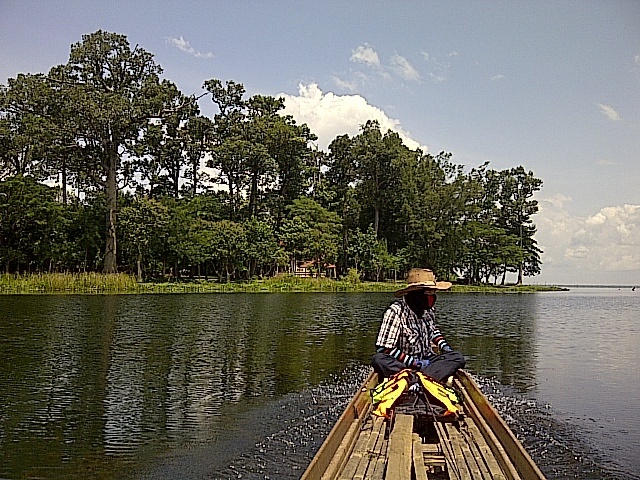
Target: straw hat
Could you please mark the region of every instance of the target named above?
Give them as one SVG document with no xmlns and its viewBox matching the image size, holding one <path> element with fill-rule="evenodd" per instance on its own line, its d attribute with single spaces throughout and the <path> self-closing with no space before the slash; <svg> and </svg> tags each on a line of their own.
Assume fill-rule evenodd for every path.
<svg viewBox="0 0 640 480">
<path fill-rule="evenodd" d="M 424 289 L 445 290 L 449 289 L 453 284 L 449 282 L 437 282 L 434 274 L 432 270 L 419 268 L 412 268 L 408 273 L 406 280 L 408 285 L 406 287 L 395 292 L 395 297 L 402 297 L 411 291 Z"/>
</svg>

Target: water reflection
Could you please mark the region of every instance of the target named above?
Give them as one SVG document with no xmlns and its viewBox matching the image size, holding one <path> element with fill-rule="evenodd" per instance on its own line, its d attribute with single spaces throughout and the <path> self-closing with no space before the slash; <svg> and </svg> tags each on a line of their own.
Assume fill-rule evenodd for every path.
<svg viewBox="0 0 640 480">
<path fill-rule="evenodd" d="M 263 415 L 286 423 L 279 402 L 296 392 L 332 381 L 337 374 L 369 362 L 382 313 L 393 299 L 391 294 L 297 294 L 107 296 L 0 296 L 0 477 L 116 478 L 145 469 L 167 453 L 190 449 L 186 462 L 192 466 L 202 460 L 202 470 L 209 473 L 264 435 L 259 428 L 273 428 Z M 576 308 L 569 297 L 537 295 L 469 295 L 445 294 L 438 296 L 439 322 L 450 343 L 466 354 L 470 371 L 493 377 L 521 392 L 531 391 L 545 398 L 565 398 L 567 411 L 571 411 L 572 398 L 564 382 L 557 382 L 557 365 L 568 358 L 573 366 L 582 364 L 584 351 L 600 358 L 596 373 L 602 376 L 603 389 L 618 381 L 612 373 L 638 354 L 636 325 L 619 319 L 637 318 L 637 301 L 626 310 L 614 301 L 584 302 L 585 318 L 611 322 L 611 311 L 622 308 L 615 331 L 627 332 L 627 338 L 574 320 Z M 626 347 L 612 355 L 600 355 L 612 341 Z M 622 387 L 626 395 L 637 397 L 637 382 Z M 580 340 L 589 342 L 590 349 L 577 348 Z M 577 375 L 567 366 L 566 375 Z"/>
<path fill-rule="evenodd" d="M 387 296 L 378 297 L 377 302 L 359 295 L 268 294 L 262 295 L 76 296 L 0 297 L 0 447 L 2 451 L 1 477 L 39 476 L 44 468 L 52 478 L 77 478 L 79 472 L 91 471 L 93 476 L 107 478 L 115 477 L 123 466 L 161 450 L 187 444 L 214 442 L 223 438 L 234 419 L 224 415 L 230 405 L 251 408 L 292 391 L 322 382 L 351 362 L 368 361 L 375 332 L 370 319 L 377 319 Z"/>
<path fill-rule="evenodd" d="M 523 391 L 535 387 L 535 362 L 538 353 L 535 340 L 536 330 L 535 308 L 538 301 L 538 295 L 522 294 L 507 294 L 498 296 L 483 294 L 472 294 L 462 295 L 452 294 L 443 297 L 439 305 L 440 325 L 452 344 L 463 351 L 467 359 L 468 368 L 473 372 L 499 379 L 501 383 L 512 385 Z"/>
<path fill-rule="evenodd" d="M 640 371 L 635 367 L 640 354 L 640 295 L 627 289 L 605 288 L 577 288 L 557 296 L 542 294 L 536 309 L 536 315 L 544 325 L 538 335 L 538 341 L 545 346 L 544 354 L 537 360 L 538 390 L 537 395 L 553 404 L 557 417 L 567 421 L 583 432 L 583 438 L 613 458 L 621 459 L 620 463 L 635 472 L 640 472 L 640 418 L 637 413 L 640 406 Z"/>
</svg>

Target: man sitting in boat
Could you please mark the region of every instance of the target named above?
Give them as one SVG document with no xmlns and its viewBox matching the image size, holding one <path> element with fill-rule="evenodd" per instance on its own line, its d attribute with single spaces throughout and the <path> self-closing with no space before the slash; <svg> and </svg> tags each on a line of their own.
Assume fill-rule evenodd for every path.
<svg viewBox="0 0 640 480">
<path fill-rule="evenodd" d="M 465 367 L 464 356 L 450 347 L 435 322 L 435 313 L 436 291 L 449 289 L 453 285 L 449 282 L 437 282 L 434 273 L 428 269 L 414 268 L 409 271 L 406 281 L 408 285 L 394 294 L 400 299 L 391 304 L 384 313 L 381 326 L 376 343 L 376 353 L 373 357 L 372 364 L 380 379 L 387 378 L 400 371 L 408 368 L 420 371 L 426 375 L 439 381 L 444 381 L 454 374 L 457 369 Z M 439 354 L 434 353 L 432 345 L 438 346 Z"/>
</svg>

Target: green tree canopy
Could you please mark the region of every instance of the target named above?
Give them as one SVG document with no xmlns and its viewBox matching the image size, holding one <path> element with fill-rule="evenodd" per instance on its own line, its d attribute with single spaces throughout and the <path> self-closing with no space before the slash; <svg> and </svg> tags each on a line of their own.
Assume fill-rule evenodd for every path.
<svg viewBox="0 0 640 480">
<path fill-rule="evenodd" d="M 455 162 L 451 152 L 433 154 L 406 146 L 398 134 L 371 120 L 364 123 L 356 136 L 337 135 L 326 152 L 318 150 L 312 130 L 284 113 L 285 99 L 259 94 L 247 98 L 243 83 L 206 79 L 201 96 L 183 94 L 169 79 L 160 79 L 162 70 L 149 51 L 130 45 L 126 36 L 98 30 L 72 45 L 68 62 L 42 74 L 21 74 L 0 87 L 0 203 L 3 207 L 0 260 L 7 271 L 98 269 L 113 273 L 120 267 L 144 276 L 196 274 L 213 275 L 226 281 L 276 273 L 288 263 L 288 271 L 295 272 L 300 261 L 320 267 L 335 263 L 341 275 L 356 267 L 364 278 L 375 280 L 404 273 L 410 266 L 430 267 L 442 278 L 466 277 L 469 282 L 505 282 L 507 273 L 517 273 L 519 281 L 540 271 L 541 262 L 533 216 L 539 210 L 535 196 L 543 182 L 521 166 L 498 171 L 485 164 L 469 169 Z M 211 119 L 199 114 L 198 98 L 209 96 L 216 110 Z M 41 206 L 32 200 L 41 195 Z"/>
<path fill-rule="evenodd" d="M 153 55 L 137 46 L 132 49 L 125 35 L 98 31 L 92 34 L 84 35 L 82 41 L 72 45 L 68 63 L 51 71 L 60 83 L 62 92 L 68 102 L 67 111 L 75 120 L 75 139 L 84 152 L 84 163 L 77 167 L 95 187 L 106 192 L 107 214 L 107 234 L 104 261 L 104 272 L 113 272 L 117 270 L 117 246 L 116 224 L 117 196 L 119 181 L 127 183 L 136 169 L 133 157 L 122 157 L 127 148 L 138 140 L 141 129 L 147 125 L 150 118 L 160 116 L 162 107 L 158 76 L 162 70 L 153 60 Z"/>
</svg>

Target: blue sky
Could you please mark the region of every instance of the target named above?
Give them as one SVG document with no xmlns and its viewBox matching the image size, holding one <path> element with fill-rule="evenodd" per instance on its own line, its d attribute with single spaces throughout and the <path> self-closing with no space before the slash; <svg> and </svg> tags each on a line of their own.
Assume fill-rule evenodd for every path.
<svg viewBox="0 0 640 480">
<path fill-rule="evenodd" d="M 540 213 L 534 217 L 543 254 L 543 274 L 527 280 L 532 283 L 640 284 L 640 2 L 631 0 L 506 2 L 405 1 L 401 2 L 354 1 L 346 2 L 240 1 L 18 1 L 0 1 L 0 84 L 22 72 L 46 72 L 52 66 L 67 61 L 71 44 L 99 29 L 126 34 L 130 41 L 153 53 L 165 76 L 187 93 L 201 94 L 204 80 L 216 78 L 244 83 L 248 94 L 282 95 L 286 99 L 286 111 L 317 133 L 321 150 L 338 134 L 357 134 L 360 125 L 371 117 L 400 132 L 408 145 L 453 153 L 453 160 L 472 168 L 488 160 L 495 170 L 522 165 L 545 182 L 539 195 Z M 215 113 L 210 99 L 201 99 L 203 114 Z"/>
</svg>

